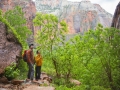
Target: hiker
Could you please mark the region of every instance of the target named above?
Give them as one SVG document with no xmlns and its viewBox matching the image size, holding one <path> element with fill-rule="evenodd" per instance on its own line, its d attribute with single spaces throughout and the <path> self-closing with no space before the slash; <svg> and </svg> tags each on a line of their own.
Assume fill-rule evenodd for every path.
<svg viewBox="0 0 120 90">
<path fill-rule="evenodd" d="M 34 60 L 33 49 L 34 45 L 32 43 L 31 45 L 30 43 L 29 48 L 26 53 L 27 59 L 27 63 L 29 68 L 27 77 L 29 81 L 30 80 L 33 81 L 34 75 Z"/>
<path fill-rule="evenodd" d="M 39 51 L 37 50 L 36 54 L 37 54 L 35 58 L 36 65 L 35 68 L 35 78 L 37 82 L 40 78 L 41 72 L 42 61 L 42 57 Z"/>
</svg>

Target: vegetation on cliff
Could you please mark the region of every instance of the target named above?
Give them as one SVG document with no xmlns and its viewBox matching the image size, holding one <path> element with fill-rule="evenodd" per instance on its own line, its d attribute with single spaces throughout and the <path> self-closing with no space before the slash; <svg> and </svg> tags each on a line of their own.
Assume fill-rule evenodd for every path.
<svg viewBox="0 0 120 90">
<path fill-rule="evenodd" d="M 18 6 L 16 7 L 12 10 L 8 10 L 8 11 L 4 13 L 3 14 L 1 10 L 0 13 L 0 21 L 6 24 L 6 25 L 8 29 L 8 33 L 11 33 L 11 31 L 13 35 L 14 33 L 14 35 L 17 39 L 17 43 L 18 42 L 22 45 L 23 49 L 24 50 L 27 46 L 27 42 L 26 41 L 28 37 L 32 32 L 30 31 L 26 25 L 26 20 L 24 16 L 24 14 L 21 7 Z"/>
</svg>

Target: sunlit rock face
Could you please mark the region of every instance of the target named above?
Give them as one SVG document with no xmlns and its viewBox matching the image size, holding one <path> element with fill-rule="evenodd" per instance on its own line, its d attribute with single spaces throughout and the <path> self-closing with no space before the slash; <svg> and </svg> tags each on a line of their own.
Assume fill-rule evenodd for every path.
<svg viewBox="0 0 120 90">
<path fill-rule="evenodd" d="M 119 29 L 120 29 L 120 1 L 117 6 L 116 7 L 116 8 L 113 18 L 111 26 L 116 28 Z"/>
<path fill-rule="evenodd" d="M 69 32 L 71 34 L 80 32 L 83 33 L 88 30 L 91 29 L 95 29 L 96 25 L 99 23 L 100 23 L 105 27 L 110 27 L 112 19 L 112 15 L 104 10 L 99 4 L 94 4 L 89 1 L 91 0 L 83 0 L 80 2 L 72 2 L 65 0 L 36 0 L 35 3 L 36 7 L 38 12 L 54 14 L 57 15 L 60 20 L 64 19 L 68 24 Z"/>
</svg>

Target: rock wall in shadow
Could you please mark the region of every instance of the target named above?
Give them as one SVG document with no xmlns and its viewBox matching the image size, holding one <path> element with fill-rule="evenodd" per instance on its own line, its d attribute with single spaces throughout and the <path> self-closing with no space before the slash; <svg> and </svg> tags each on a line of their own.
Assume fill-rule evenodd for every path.
<svg viewBox="0 0 120 90">
<path fill-rule="evenodd" d="M 114 28 L 120 29 L 120 1 L 117 6 L 116 7 L 116 8 L 113 18 L 112 22 L 111 27 L 116 27 Z"/>
<path fill-rule="evenodd" d="M 7 28 L 1 21 L 0 24 L 0 74 L 4 72 L 4 69 L 12 63 L 15 62 L 16 63 L 21 54 L 22 49 L 21 45 L 17 42 L 16 41 L 15 37 L 11 35 L 7 34 Z"/>
</svg>

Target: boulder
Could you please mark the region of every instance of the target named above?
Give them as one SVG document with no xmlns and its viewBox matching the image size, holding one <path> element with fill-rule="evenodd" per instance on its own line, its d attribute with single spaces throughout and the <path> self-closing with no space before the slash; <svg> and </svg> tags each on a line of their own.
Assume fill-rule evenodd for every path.
<svg viewBox="0 0 120 90">
<path fill-rule="evenodd" d="M 18 59 L 21 55 L 22 47 L 20 43 L 15 40 L 18 40 L 14 38 L 16 37 L 10 37 L 13 38 L 11 42 L 7 36 L 7 29 L 6 25 L 1 22 L 0 23 L 0 74 L 4 72 L 4 69 L 12 63 L 16 63 L 18 60 Z"/>
<path fill-rule="evenodd" d="M 45 73 L 43 71 L 41 74 L 41 79 L 49 82 L 50 84 L 52 82 L 52 78 Z"/>
<path fill-rule="evenodd" d="M 0 83 L 4 83 L 4 84 L 8 83 L 8 82 L 7 78 L 3 76 L 3 77 L 0 78 Z"/>
<path fill-rule="evenodd" d="M 70 79 L 70 81 L 71 83 L 76 85 L 77 86 L 81 85 L 81 82 L 77 80 L 73 79 Z"/>
</svg>

